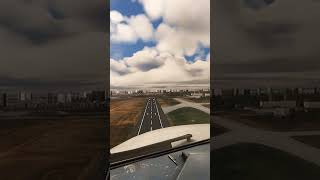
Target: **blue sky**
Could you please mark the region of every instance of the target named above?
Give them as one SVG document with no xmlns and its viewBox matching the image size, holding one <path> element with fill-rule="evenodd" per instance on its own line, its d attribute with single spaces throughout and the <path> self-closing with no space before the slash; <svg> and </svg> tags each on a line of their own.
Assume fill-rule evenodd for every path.
<svg viewBox="0 0 320 180">
<path fill-rule="evenodd" d="M 110 54 L 111 58 L 117 60 L 121 59 L 125 57 L 129 57 L 131 56 L 136 52 L 141 50 L 145 47 L 154 47 L 156 44 L 156 42 L 152 41 L 145 42 L 139 39 L 136 43 L 132 43 L 114 42 L 111 43 Z M 123 15 L 129 17 L 135 15 L 141 14 L 145 14 L 144 8 L 143 8 L 142 4 L 137 1 L 139 0 L 111 0 L 111 10 L 115 10 L 119 12 Z M 195 59 L 200 57 L 204 59 L 210 52 L 210 48 L 199 45 L 200 49 L 199 50 L 202 54 L 197 53 L 191 56 L 185 56 L 185 58 L 189 61 L 194 61 Z M 159 18 L 159 19 L 151 21 L 153 28 L 155 29 L 163 22 L 163 18 Z"/>
<path fill-rule="evenodd" d="M 128 0 L 111 0 L 110 5 L 111 6 L 110 9 L 112 10 L 116 10 L 123 14 L 124 15 L 128 16 L 132 15 L 136 15 L 139 14 L 144 13 L 144 12 L 143 8 L 141 4 L 134 1 Z"/>
<path fill-rule="evenodd" d="M 112 42 L 110 50 L 110 54 L 111 58 L 116 59 L 116 60 L 121 59 L 125 57 L 129 57 L 133 55 L 136 52 L 143 49 L 146 45 L 148 47 L 152 47 L 156 45 L 157 44 L 153 41 L 147 42 L 143 42 L 142 40 L 138 40 L 137 43 L 124 43 L 120 42 L 118 43 Z M 128 17 L 134 15 L 142 14 L 145 13 L 142 5 L 136 1 L 126 0 L 111 0 L 111 10 L 115 10 L 119 12 L 123 15 Z M 162 19 L 158 19 L 160 20 L 153 21 L 151 22 L 154 28 L 157 28 L 158 26 L 162 21 Z"/>
<path fill-rule="evenodd" d="M 117 88 L 125 86 L 138 87 L 178 87 L 185 86 L 200 87 L 209 86 L 210 68 L 210 0 L 198 0 L 196 4 L 194 0 L 111 0 L 110 13 L 110 36 L 111 41 L 110 54 L 110 71 L 111 87 Z"/>
</svg>

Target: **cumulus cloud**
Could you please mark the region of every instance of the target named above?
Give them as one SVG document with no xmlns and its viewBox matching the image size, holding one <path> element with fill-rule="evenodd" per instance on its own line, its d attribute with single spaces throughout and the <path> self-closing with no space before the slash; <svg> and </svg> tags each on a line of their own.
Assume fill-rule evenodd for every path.
<svg viewBox="0 0 320 180">
<path fill-rule="evenodd" d="M 134 54 L 133 56 L 128 58 L 124 58 L 124 60 L 129 67 L 134 68 L 138 71 L 148 71 L 151 69 L 153 69 L 158 67 L 163 64 L 163 59 L 162 59 L 158 57 L 159 53 L 154 49 L 150 48 L 144 48 L 144 49 L 135 53 Z"/>
<path fill-rule="evenodd" d="M 210 76 L 210 59 L 205 59 L 203 60 L 199 59 L 194 62 L 189 62 L 185 59 L 181 57 L 177 57 L 169 53 L 163 53 L 158 51 L 154 48 L 145 48 L 145 49 L 136 53 L 132 57 L 124 58 L 116 63 L 121 63 L 121 65 L 111 66 L 110 76 L 111 86 L 114 87 L 138 87 L 142 85 L 146 87 L 150 87 L 156 84 L 166 84 L 166 86 L 175 86 L 178 84 L 182 84 L 186 85 L 195 84 L 206 86 L 208 85 Z M 124 74 L 120 72 L 127 72 Z"/>
<path fill-rule="evenodd" d="M 132 27 L 126 24 L 120 23 L 115 25 L 111 24 L 112 29 L 111 30 L 111 41 L 120 42 L 136 42 L 138 38 L 136 33 Z"/>
<path fill-rule="evenodd" d="M 136 42 L 138 38 L 144 41 L 153 40 L 155 43 L 154 47 L 147 47 L 135 53 L 130 57 L 126 57 L 112 63 L 110 74 L 111 87 L 135 87 L 140 86 L 153 87 L 158 85 L 175 87 L 179 85 L 188 86 L 208 86 L 210 75 L 210 55 L 206 54 L 202 49 L 210 47 L 210 0 L 200 0 L 196 2 L 189 0 L 138 0 L 143 5 L 146 15 L 142 14 L 129 17 L 124 17 L 122 22 L 115 22 L 111 32 L 111 37 L 119 34 L 117 26 L 121 24 L 130 27 L 136 34 L 135 39 L 127 40 L 117 40 L 124 42 Z M 159 20 L 162 22 L 155 28 L 153 28 L 152 22 Z M 185 59 L 186 56 L 195 56 L 194 60 L 190 62 Z"/>
<path fill-rule="evenodd" d="M 167 51 L 181 56 L 185 55 L 190 56 L 194 54 L 199 44 L 208 47 L 210 46 L 210 0 L 200 0 L 195 3 L 193 0 L 165 0 L 161 1 L 153 0 L 140 0 L 140 1 L 149 17 L 154 20 L 157 19 L 162 18 L 163 22 L 157 29 L 155 35 L 157 39 L 158 43 L 157 48 L 161 51 Z"/>
<path fill-rule="evenodd" d="M 122 15 L 120 12 L 114 10 L 110 12 L 110 23 L 111 41 L 114 42 L 123 42 L 134 43 L 139 39 L 146 41 L 152 40 L 153 36 L 153 27 L 149 19 L 143 14 L 141 14 L 134 16 L 127 17 Z"/>
<path fill-rule="evenodd" d="M 139 2 L 143 4 L 144 8 L 144 9 L 149 17 L 154 20 L 159 19 L 163 14 L 164 9 L 165 1 L 157 0 L 139 0 Z"/>
<path fill-rule="evenodd" d="M 138 37 L 145 41 L 151 40 L 153 36 L 153 27 L 149 19 L 143 14 L 140 14 L 136 16 L 131 16 L 127 21 L 129 25 L 133 28 L 135 32 Z"/>
<path fill-rule="evenodd" d="M 164 23 L 163 23 L 158 26 L 155 36 L 158 42 L 157 45 L 157 49 L 160 51 L 165 52 L 169 52 L 178 56 L 185 56 L 183 55 L 191 56 L 196 52 L 198 45 L 199 47 L 200 40 L 196 35 L 191 32 L 187 30 L 179 29 L 172 27 Z"/>
<path fill-rule="evenodd" d="M 116 74 L 120 75 L 128 73 L 128 69 L 125 63 L 123 62 L 125 61 L 118 61 L 111 58 L 110 61 L 110 71 L 112 71 L 112 73 L 116 73 Z"/>
<path fill-rule="evenodd" d="M 114 11 L 110 11 L 110 19 L 112 23 L 119 23 L 123 21 L 124 19 L 124 18 L 121 13 L 117 12 L 119 11 L 112 10 Z"/>
</svg>

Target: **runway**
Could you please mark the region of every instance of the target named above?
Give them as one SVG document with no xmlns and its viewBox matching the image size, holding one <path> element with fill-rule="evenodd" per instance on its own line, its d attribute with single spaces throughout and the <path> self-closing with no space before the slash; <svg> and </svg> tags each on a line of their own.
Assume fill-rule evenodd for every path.
<svg viewBox="0 0 320 180">
<path fill-rule="evenodd" d="M 158 129 L 167 127 L 169 126 L 169 122 L 166 117 L 160 105 L 155 97 L 150 97 L 148 98 L 147 98 L 145 107 L 141 118 L 139 122 L 138 123 L 137 135 L 143 134 L 143 133 L 151 131 Z"/>
</svg>

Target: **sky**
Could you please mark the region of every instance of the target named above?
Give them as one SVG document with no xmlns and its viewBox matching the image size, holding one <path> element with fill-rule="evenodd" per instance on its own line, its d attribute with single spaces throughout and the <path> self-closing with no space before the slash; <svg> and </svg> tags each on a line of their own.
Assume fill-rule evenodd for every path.
<svg viewBox="0 0 320 180">
<path fill-rule="evenodd" d="M 307 0 L 303 1 L 297 0 L 224 0 L 222 1 L 215 1 L 212 8 L 214 25 L 212 29 L 213 33 L 213 51 L 215 60 L 212 64 L 212 87 L 319 87 L 320 83 L 320 52 L 319 54 L 320 41 L 318 36 L 320 31 L 320 21 L 318 20 L 320 15 L 320 1 L 312 0 Z"/>
<path fill-rule="evenodd" d="M 108 76 L 107 60 L 108 58 L 107 54 L 108 34 L 109 30 L 107 25 L 108 19 L 107 12 L 108 2 L 97 0 L 28 0 L 24 1 L 16 0 L 2 0 L 0 3 L 0 91 L 10 89 L 23 90 L 37 90 L 41 89 L 50 91 L 70 89 L 76 89 L 74 90 L 104 88 L 106 85 L 106 80 Z"/>
<path fill-rule="evenodd" d="M 113 20 L 109 29 L 108 1 L 94 0 L 1 0 L 0 5 L 0 90 L 9 88 L 24 89 L 77 89 L 102 87 L 109 83 L 108 78 L 110 74 L 110 86 L 119 88 L 138 87 L 200 87 L 208 85 L 211 71 L 211 87 L 227 87 L 274 86 L 297 87 L 306 86 L 310 87 L 319 86 L 320 66 L 319 40 L 320 22 L 316 17 L 320 16 L 320 1 L 313 0 L 236 0 L 211 1 L 207 0 L 191 1 L 193 0 L 110 0 L 110 11 L 113 15 Z M 210 60 L 209 48 L 212 47 L 214 60 Z M 210 28 L 210 2 L 212 2 L 211 14 L 213 18 Z M 210 29 L 212 33 L 212 46 L 210 46 Z M 110 50 L 111 58 L 107 57 Z M 111 39 L 109 43 L 109 34 Z"/>
<path fill-rule="evenodd" d="M 193 0 L 111 0 L 110 5 L 110 84 L 112 89 L 145 88 L 184 88 L 186 87 L 205 88 L 209 87 L 210 79 L 210 0 L 199 0 L 195 4 Z"/>
</svg>

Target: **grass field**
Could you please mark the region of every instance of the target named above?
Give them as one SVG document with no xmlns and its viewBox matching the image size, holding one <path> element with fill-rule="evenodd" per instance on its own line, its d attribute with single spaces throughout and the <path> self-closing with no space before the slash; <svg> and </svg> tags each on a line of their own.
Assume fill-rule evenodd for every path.
<svg viewBox="0 0 320 180">
<path fill-rule="evenodd" d="M 105 115 L 88 115 L 84 116 L 74 115 L 64 117 L 25 117 L 16 119 L 12 118 L 8 119 L 0 119 L 0 123 L 4 125 L 0 129 L 0 169 L 1 179 L 11 179 L 15 180 L 34 179 L 79 179 L 87 177 L 94 177 L 89 173 L 99 173 L 90 171 L 106 160 L 101 158 L 106 152 L 106 148 L 105 144 L 107 144 Z"/>
<path fill-rule="evenodd" d="M 212 152 L 211 160 L 213 168 L 213 172 L 211 172 L 213 179 L 218 180 L 305 180 L 318 180 L 320 176 L 320 167 L 299 158 L 278 150 L 261 145 L 253 144 L 236 144 Z"/>
<path fill-rule="evenodd" d="M 301 142 L 314 147 L 319 148 L 320 148 L 320 135 L 310 135 L 306 136 L 294 136 L 293 138 Z"/>
<path fill-rule="evenodd" d="M 210 115 L 203 112 L 199 110 L 192 108 L 188 107 L 184 107 L 171 112 L 168 114 L 169 120 L 172 125 L 178 125 L 195 124 L 206 123 L 210 123 Z"/>
<path fill-rule="evenodd" d="M 188 97 L 184 98 L 184 99 L 191 102 L 200 103 L 210 103 L 210 97 L 205 97 L 197 98 Z"/>
<path fill-rule="evenodd" d="M 171 106 L 179 104 L 179 102 L 172 98 L 166 97 L 159 97 L 161 98 L 157 98 L 158 102 L 160 103 L 161 107 L 164 107 Z"/>
<path fill-rule="evenodd" d="M 110 107 L 110 146 L 111 148 L 129 139 L 134 136 L 136 123 L 137 123 L 142 113 L 145 103 L 145 98 L 125 98 L 127 99 L 123 99 L 111 100 Z"/>
</svg>

